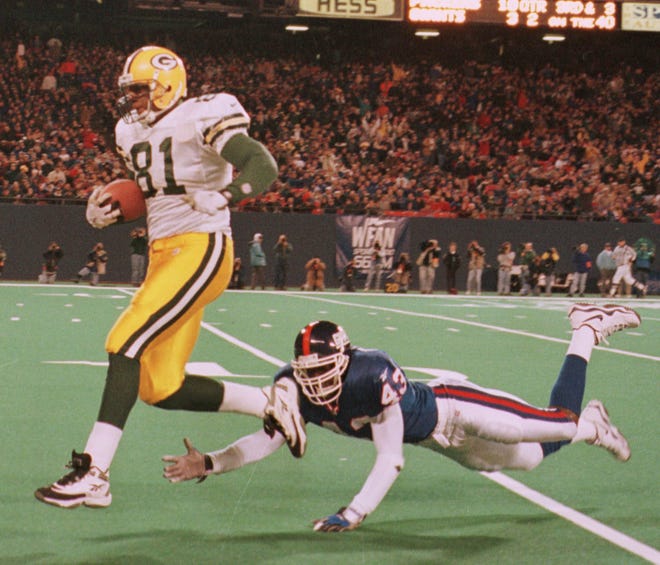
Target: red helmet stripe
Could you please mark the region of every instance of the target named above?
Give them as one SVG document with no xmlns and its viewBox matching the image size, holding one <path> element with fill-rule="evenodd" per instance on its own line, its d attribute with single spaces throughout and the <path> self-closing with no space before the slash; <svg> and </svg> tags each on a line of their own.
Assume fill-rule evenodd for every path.
<svg viewBox="0 0 660 565">
<path fill-rule="evenodd" d="M 303 355 L 311 355 L 311 346 L 310 348 L 311 341 L 311 337 L 312 331 L 315 325 L 315 323 L 306 326 L 303 332 L 302 341 L 302 351 Z"/>
</svg>

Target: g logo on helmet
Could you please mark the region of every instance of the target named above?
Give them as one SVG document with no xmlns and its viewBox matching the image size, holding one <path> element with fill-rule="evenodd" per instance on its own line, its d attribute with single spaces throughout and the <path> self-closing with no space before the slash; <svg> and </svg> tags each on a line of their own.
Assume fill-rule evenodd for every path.
<svg viewBox="0 0 660 565">
<path fill-rule="evenodd" d="M 163 53 L 156 55 L 152 58 L 151 63 L 154 67 L 160 70 L 168 71 L 173 69 L 177 67 L 177 60 L 172 56 L 166 53 Z"/>
</svg>

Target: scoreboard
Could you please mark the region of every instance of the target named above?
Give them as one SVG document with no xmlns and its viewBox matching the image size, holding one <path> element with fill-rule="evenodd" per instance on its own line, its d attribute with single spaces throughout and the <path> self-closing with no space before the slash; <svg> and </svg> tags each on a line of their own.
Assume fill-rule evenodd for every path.
<svg viewBox="0 0 660 565">
<path fill-rule="evenodd" d="M 407 0 L 408 8 L 408 20 L 413 23 L 438 24 L 492 23 L 506 25 L 510 27 L 535 28 L 601 30 L 614 30 L 618 28 L 619 12 L 619 3 L 612 1 L 540 0 Z"/>
<path fill-rule="evenodd" d="M 407 21 L 414 24 L 431 25 L 460 25 L 474 23 L 498 24 L 516 28 L 540 28 L 560 30 L 599 30 L 660 31 L 660 0 L 643 1 L 625 0 L 594 0 L 590 1 L 574 0 L 297 0 L 297 16 L 356 19 Z"/>
</svg>

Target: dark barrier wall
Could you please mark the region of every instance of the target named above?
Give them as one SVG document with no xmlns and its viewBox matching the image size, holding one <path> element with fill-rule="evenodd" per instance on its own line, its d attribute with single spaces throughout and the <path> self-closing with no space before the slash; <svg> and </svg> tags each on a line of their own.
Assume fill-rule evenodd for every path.
<svg viewBox="0 0 660 565">
<path fill-rule="evenodd" d="M 55 240 L 64 248 L 64 255 L 57 280 L 70 280 L 83 265 L 87 254 L 97 241 L 103 242 L 109 254 L 108 273 L 103 279 L 107 282 L 128 282 L 130 278 L 130 230 L 142 223 L 111 226 L 103 230 L 94 230 L 86 223 L 84 206 L 18 206 L 0 204 L 0 243 L 8 255 L 4 273 L 4 280 L 36 280 L 41 269 L 42 255 L 51 241 Z M 630 244 L 644 236 L 660 245 L 660 226 L 651 224 L 633 224 L 557 221 L 455 220 L 428 218 L 411 218 L 411 257 L 414 263 L 421 241 L 437 238 L 444 252 L 450 240 L 456 241 L 464 259 L 459 275 L 459 289 L 464 290 L 467 273 L 466 248 L 471 239 L 476 239 L 486 248 L 487 262 L 494 268 L 499 245 L 507 239 L 516 247 L 523 242 L 532 240 L 537 253 L 555 245 L 561 255 L 559 271 L 572 272 L 572 247 L 585 241 L 594 260 L 606 241 L 615 242 L 622 234 Z M 304 279 L 304 263 L 313 256 L 318 256 L 327 263 L 326 286 L 336 287 L 339 283 L 334 267 L 335 239 L 334 216 L 244 213 L 236 213 L 232 215 L 236 254 L 248 263 L 248 244 L 256 231 L 264 235 L 264 246 L 268 259 L 267 282 L 272 285 L 274 257 L 273 247 L 279 234 L 286 233 L 294 248 L 288 280 L 289 287 L 299 287 Z M 442 288 L 444 276 L 442 266 L 435 281 Z M 491 289 L 493 277 L 485 276 L 486 291 Z M 417 288 L 417 274 L 415 268 L 413 288 Z M 249 269 L 246 269 L 246 282 L 249 282 Z"/>
</svg>

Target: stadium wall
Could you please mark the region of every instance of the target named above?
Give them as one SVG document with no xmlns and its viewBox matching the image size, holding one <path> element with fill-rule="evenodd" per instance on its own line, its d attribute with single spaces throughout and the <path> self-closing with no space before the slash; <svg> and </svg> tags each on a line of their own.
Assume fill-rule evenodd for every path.
<svg viewBox="0 0 660 565">
<path fill-rule="evenodd" d="M 84 264 L 86 256 L 96 242 L 103 242 L 109 254 L 108 272 L 102 281 L 123 283 L 130 282 L 130 231 L 141 222 L 112 226 L 101 231 L 93 229 L 86 223 L 84 206 L 49 206 L 0 204 L 0 244 L 8 255 L 3 276 L 5 280 L 36 280 L 42 266 L 42 255 L 51 241 L 57 241 L 65 251 L 57 280 L 70 280 Z M 556 247 L 561 255 L 558 272 L 572 272 L 572 248 L 578 243 L 587 242 L 594 260 L 606 241 L 614 242 L 622 235 L 632 244 L 640 237 L 650 238 L 656 245 L 660 244 L 660 230 L 658 225 L 563 221 L 525 221 L 410 218 L 410 254 L 414 263 L 421 242 L 428 239 L 437 239 L 444 251 L 451 240 L 456 241 L 464 257 L 469 241 L 476 239 L 486 248 L 488 264 L 495 266 L 499 245 L 504 241 L 510 241 L 516 249 L 521 242 L 532 241 L 538 253 L 552 246 Z M 304 263 L 312 257 L 317 255 L 327 264 L 326 285 L 331 288 L 339 286 L 339 278 L 334 268 L 335 246 L 335 218 L 331 215 L 233 213 L 233 226 L 236 254 L 242 258 L 245 266 L 249 263 L 248 244 L 255 232 L 263 232 L 268 264 L 267 282 L 272 285 L 274 254 L 272 250 L 279 234 L 286 233 L 294 248 L 289 271 L 288 284 L 290 288 L 300 287 L 304 279 Z M 484 275 L 484 290 L 495 290 L 495 268 L 489 268 Z M 459 272 L 459 290 L 464 290 L 467 273 L 467 259 Z M 444 285 L 444 270 L 440 267 L 436 284 Z M 593 289 L 597 274 L 594 270 L 589 288 Z M 412 287 L 417 289 L 417 273 L 415 268 Z M 249 283 L 249 266 L 245 271 L 245 280 Z"/>
</svg>

